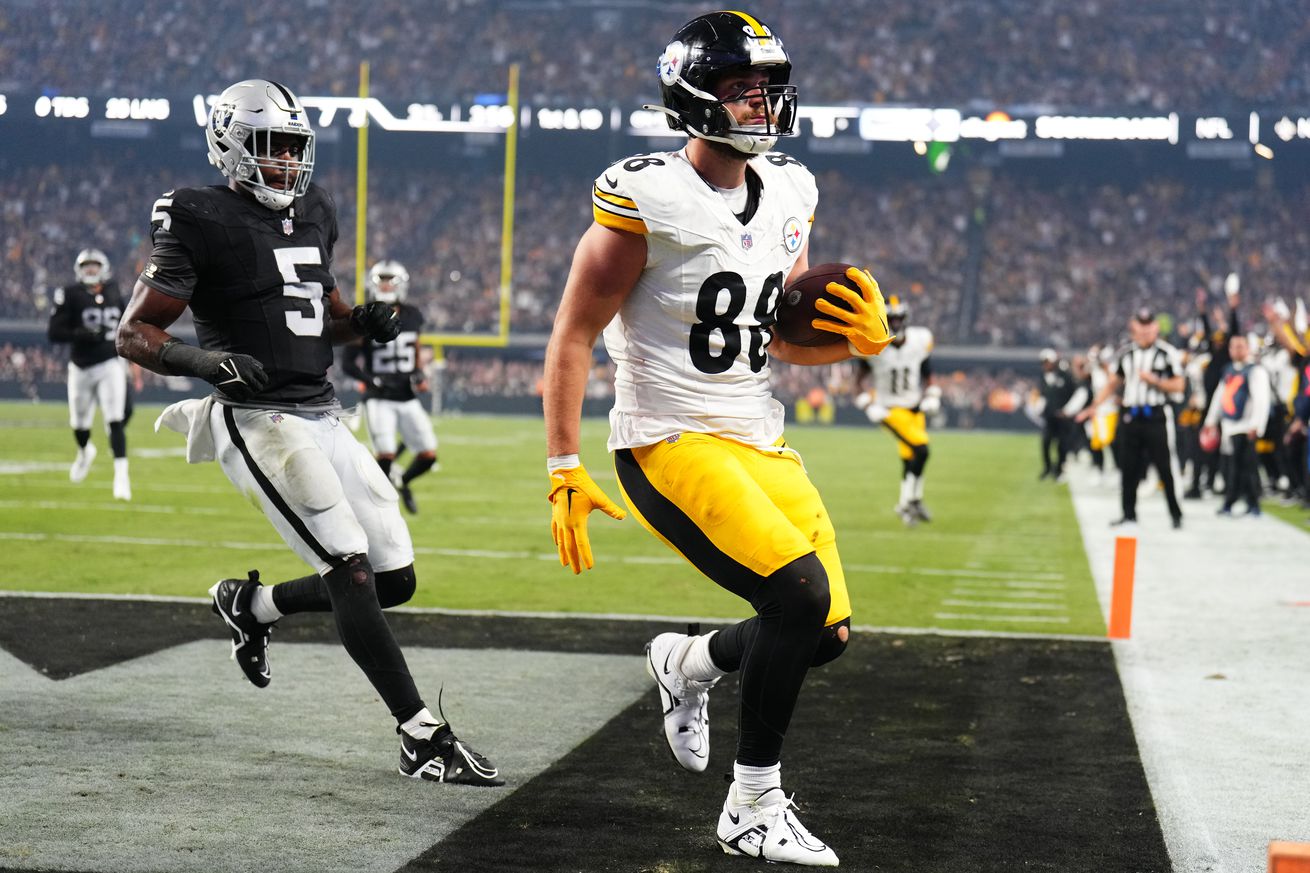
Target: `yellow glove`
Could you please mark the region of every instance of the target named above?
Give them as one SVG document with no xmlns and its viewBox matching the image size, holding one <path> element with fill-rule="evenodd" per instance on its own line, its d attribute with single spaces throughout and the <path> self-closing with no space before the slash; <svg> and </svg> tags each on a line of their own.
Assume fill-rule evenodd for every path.
<svg viewBox="0 0 1310 873">
<path fill-rule="evenodd" d="M 867 270 L 851 267 L 845 274 L 862 292 L 858 295 L 840 283 L 832 282 L 827 285 L 826 291 L 846 302 L 849 309 L 837 306 L 821 298 L 815 302 L 815 310 L 839 320 L 814 319 L 811 324 L 815 328 L 846 336 L 853 353 L 869 356 L 878 354 L 895 338 L 888 326 L 885 302 L 877 282 Z"/>
<path fill-rule="evenodd" d="M 625 518 L 627 513 L 608 498 L 580 464 L 572 468 L 556 471 L 550 474 L 551 488 L 547 498 L 552 503 L 551 522 L 552 538 L 558 549 L 561 566 L 571 566 L 575 574 L 579 574 L 583 568 L 590 569 L 595 566 L 587 532 L 587 519 L 592 509 L 599 509 L 617 520 Z"/>
</svg>

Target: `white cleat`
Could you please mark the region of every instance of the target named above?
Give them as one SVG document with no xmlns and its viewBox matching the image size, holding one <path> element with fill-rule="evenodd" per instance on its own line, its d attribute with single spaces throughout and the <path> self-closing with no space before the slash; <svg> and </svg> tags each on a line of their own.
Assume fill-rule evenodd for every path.
<svg viewBox="0 0 1310 873">
<path fill-rule="evenodd" d="M 771 863 L 791 863 L 800 865 L 836 867 L 840 863 L 833 850 L 809 832 L 799 821 L 792 808 L 792 800 L 779 788 L 770 789 L 754 801 L 743 802 L 737 795 L 737 786 L 735 782 L 730 786 L 717 827 L 717 840 L 725 853 L 753 857 Z"/>
<path fill-rule="evenodd" d="M 678 633 L 665 633 L 657 636 L 646 645 L 646 670 L 656 682 L 663 712 L 665 737 L 675 758 L 682 767 L 693 772 L 702 772 L 707 768 L 709 748 L 708 692 L 718 680 L 698 681 L 687 678 L 679 666 L 693 637 Z"/>
<path fill-rule="evenodd" d="M 81 483 L 87 476 L 92 463 L 97 455 L 97 449 L 93 443 L 88 442 L 86 446 L 79 450 L 70 468 L 69 476 L 72 483 Z"/>
<path fill-rule="evenodd" d="M 113 484 L 113 498 L 118 500 L 131 501 L 132 497 L 130 482 L 129 478 L 125 472 L 120 474 L 116 472 Z"/>
</svg>

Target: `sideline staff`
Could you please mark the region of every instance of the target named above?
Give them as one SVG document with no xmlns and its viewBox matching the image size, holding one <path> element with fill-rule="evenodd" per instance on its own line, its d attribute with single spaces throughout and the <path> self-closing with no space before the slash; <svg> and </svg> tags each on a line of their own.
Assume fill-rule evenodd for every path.
<svg viewBox="0 0 1310 873">
<path fill-rule="evenodd" d="M 1119 352 L 1117 365 L 1108 383 L 1076 420 L 1085 421 L 1100 404 L 1122 386 L 1121 416 L 1116 442 L 1119 446 L 1123 516 L 1114 525 L 1135 523 L 1137 487 L 1146 472 L 1148 462 L 1156 467 L 1164 490 L 1174 529 L 1182 527 L 1182 511 L 1176 496 L 1173 469 L 1174 421 L 1168 395 L 1183 392 L 1185 383 L 1180 355 L 1175 347 L 1159 339 L 1159 326 L 1151 309 L 1143 307 L 1136 311 L 1129 324 L 1132 342 Z"/>
</svg>

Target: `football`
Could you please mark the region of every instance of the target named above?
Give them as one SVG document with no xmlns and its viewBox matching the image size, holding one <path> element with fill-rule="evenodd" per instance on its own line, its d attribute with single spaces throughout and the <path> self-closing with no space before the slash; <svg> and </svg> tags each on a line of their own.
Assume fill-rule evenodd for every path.
<svg viewBox="0 0 1310 873">
<path fill-rule="evenodd" d="M 815 303 L 822 298 L 841 308 L 848 308 L 846 303 L 827 291 L 827 284 L 837 282 L 852 290 L 858 295 L 861 291 L 844 275 L 850 265 L 839 263 L 827 263 L 813 267 L 805 272 L 783 291 L 777 310 L 774 332 L 778 338 L 788 343 L 801 346 L 820 346 L 847 341 L 843 335 L 814 328 L 811 322 L 816 318 L 829 318 L 816 310 Z"/>
</svg>

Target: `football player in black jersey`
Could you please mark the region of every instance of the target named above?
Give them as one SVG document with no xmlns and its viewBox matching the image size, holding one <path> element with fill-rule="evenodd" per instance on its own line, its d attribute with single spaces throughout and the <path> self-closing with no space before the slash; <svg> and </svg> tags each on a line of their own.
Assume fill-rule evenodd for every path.
<svg viewBox="0 0 1310 873">
<path fill-rule="evenodd" d="M 48 327 L 48 337 L 51 342 L 71 344 L 67 386 L 71 425 L 79 450 L 70 470 L 70 480 L 76 483 L 85 480 L 97 452 L 89 437 L 96 406 L 100 407 L 107 428 L 114 459 L 113 498 L 131 500 L 125 429 L 127 394 L 127 371 L 115 348 L 115 337 L 124 304 L 119 287 L 112 279 L 111 265 L 106 255 L 98 249 L 88 248 L 78 254 L 75 261 L 76 282 L 55 290 L 54 307 Z"/>
<path fill-rule="evenodd" d="M 369 432 L 378 464 L 396 485 L 405 508 L 412 514 L 418 511 L 411 487 L 412 481 L 432 469 L 436 463 L 437 439 L 430 418 L 417 396 L 428 388 L 418 361 L 418 340 L 423 324 L 423 316 L 417 308 L 404 302 L 408 293 L 409 273 L 399 261 L 383 260 L 374 265 L 368 274 L 366 289 L 369 301 L 380 301 L 394 308 L 400 322 L 400 333 L 388 344 L 364 338 L 342 350 L 342 370 L 364 385 L 364 403 Z M 391 469 L 398 452 L 398 433 L 416 454 L 402 475 L 396 476 Z"/>
<path fill-rule="evenodd" d="M 402 747 L 399 772 L 412 778 L 480 785 L 504 784 L 495 766 L 455 738 L 448 724 L 427 710 L 381 609 L 407 601 L 415 590 L 412 542 L 397 505 L 397 492 L 337 415 L 340 409 L 327 375 L 334 345 L 364 336 L 383 343 L 395 338 L 401 326 L 392 307 L 380 301 L 353 308 L 342 299 L 329 268 L 338 228 L 330 195 L 311 183 L 315 138 L 302 103 L 284 86 L 267 80 L 244 80 L 223 91 L 212 109 L 205 129 L 210 161 L 228 178 L 228 185 L 170 191 L 155 202 L 152 217 L 153 250 L 119 329 L 120 353 L 159 373 L 202 378 L 217 389 L 210 397 L 173 404 L 160 417 L 161 424 L 188 433 L 188 461 L 217 460 L 241 493 L 254 496 L 280 535 L 317 572 L 270 588 L 260 585 L 257 570 L 244 579 L 224 579 L 210 589 L 213 607 L 232 633 L 234 656 L 250 682 L 262 688 L 271 681 L 266 648 L 274 621 L 294 612 L 332 611 L 343 644 L 395 717 Z M 200 347 L 184 343 L 166 331 L 189 306 Z"/>
</svg>

